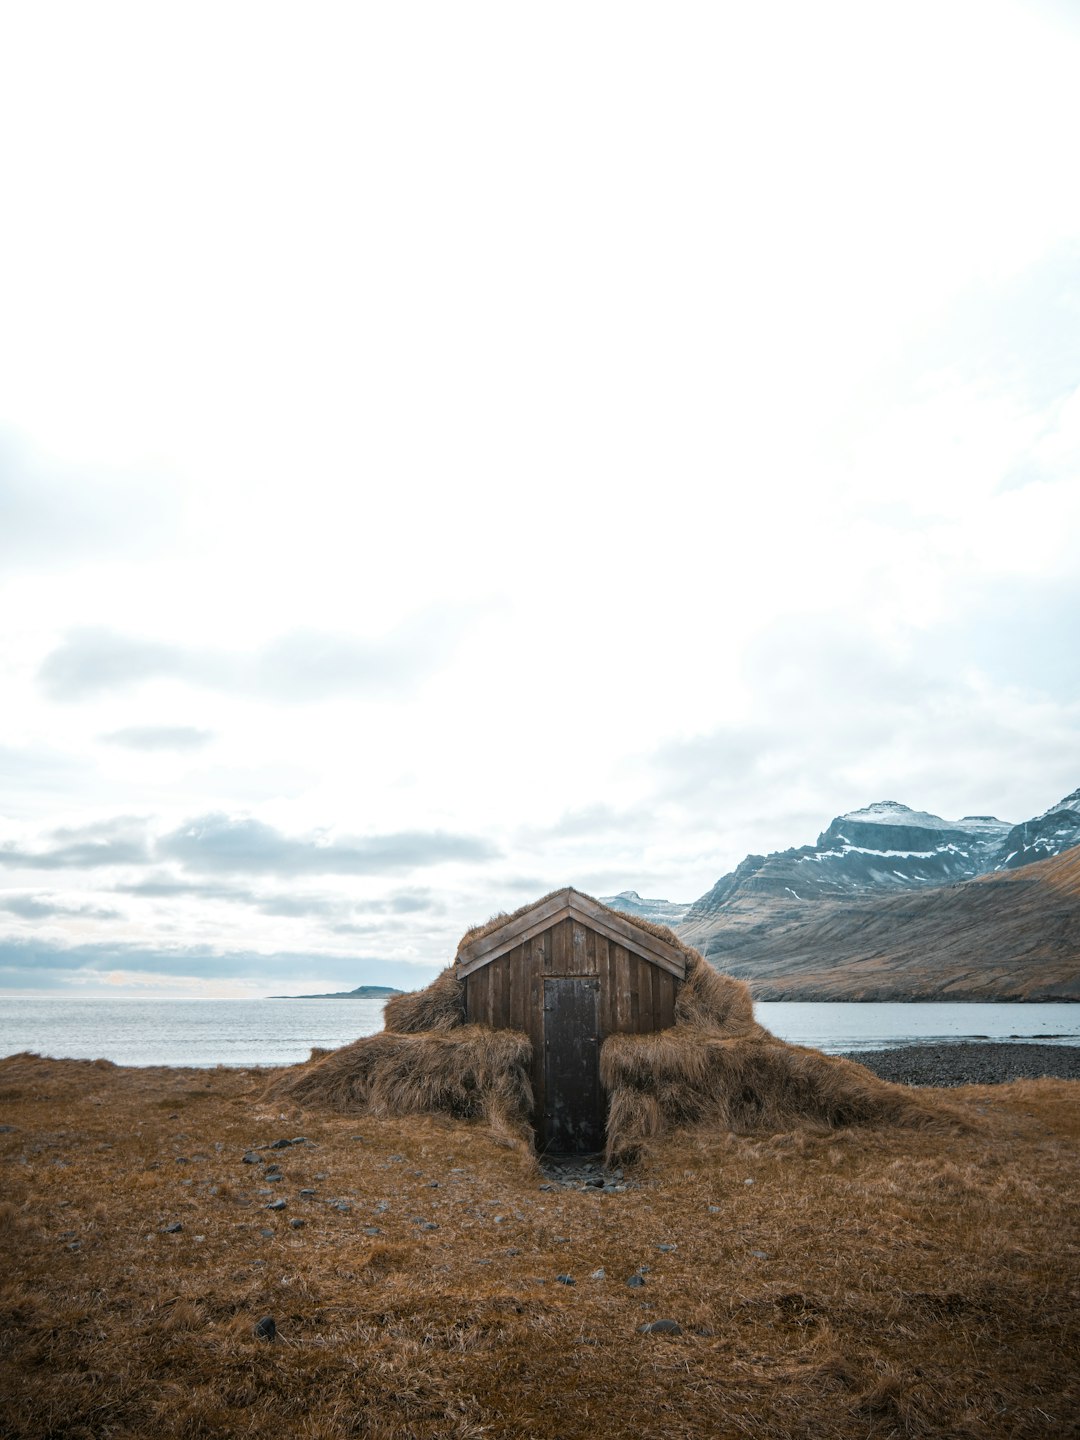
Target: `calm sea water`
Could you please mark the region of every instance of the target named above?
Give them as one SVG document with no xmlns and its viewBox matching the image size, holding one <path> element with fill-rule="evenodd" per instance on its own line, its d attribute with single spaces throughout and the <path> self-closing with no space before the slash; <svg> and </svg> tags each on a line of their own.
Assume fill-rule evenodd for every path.
<svg viewBox="0 0 1080 1440">
<path fill-rule="evenodd" d="M 305 1060 L 313 1047 L 334 1048 L 382 1028 L 382 1000 L 131 1000 L 0 997 L 0 1057 L 26 1050 L 56 1057 L 103 1058 L 125 1065 L 215 1066 L 283 1065 Z M 1044 1040 L 1080 1046 L 1080 1004 L 760 1002 L 755 1008 L 759 1021 L 783 1039 L 832 1052 L 978 1039 L 1001 1041 Z"/>
</svg>

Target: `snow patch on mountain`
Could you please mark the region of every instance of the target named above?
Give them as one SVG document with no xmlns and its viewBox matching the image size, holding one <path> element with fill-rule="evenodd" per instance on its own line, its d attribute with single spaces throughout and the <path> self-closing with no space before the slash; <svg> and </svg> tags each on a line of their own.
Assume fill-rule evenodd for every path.
<svg viewBox="0 0 1080 1440">
<path fill-rule="evenodd" d="M 876 802 L 859 810 L 848 812 L 838 817 L 833 823 L 850 820 L 859 823 L 869 823 L 881 825 L 897 825 L 944 830 L 952 828 L 949 822 L 927 812 L 917 811 L 899 802 L 889 801 Z"/>
</svg>

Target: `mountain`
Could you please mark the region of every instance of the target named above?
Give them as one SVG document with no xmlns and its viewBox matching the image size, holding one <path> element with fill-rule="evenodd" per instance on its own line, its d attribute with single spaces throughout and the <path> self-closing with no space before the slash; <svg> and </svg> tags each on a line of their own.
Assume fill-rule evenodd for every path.
<svg viewBox="0 0 1080 1440">
<path fill-rule="evenodd" d="M 801 998 L 869 998 L 867 984 L 883 997 L 890 984 L 877 973 L 856 994 L 846 987 L 856 982 L 840 972 L 850 959 L 897 954 L 898 938 L 887 927 L 910 927 L 937 960 L 951 950 L 955 936 L 933 933 L 933 924 L 969 926 L 969 906 L 989 903 L 964 899 L 922 906 L 920 897 L 951 893 L 977 878 L 1028 870 L 1032 863 L 1067 852 L 1080 843 L 1080 790 L 1033 819 L 1016 826 L 992 816 L 966 816 L 955 822 L 888 800 L 836 817 L 813 845 L 747 858 L 690 906 L 678 927 L 679 935 L 727 972 L 750 978 L 759 999 L 798 992 Z M 950 970 L 923 972 L 904 962 L 894 998 L 932 998 L 950 993 L 958 977 Z M 1014 955 L 1027 954 L 1038 935 L 1024 937 L 1008 932 Z M 999 956 L 1007 934 L 979 940 Z M 1035 910 L 1025 905 L 1026 924 L 1039 930 Z M 964 998 L 975 998 L 978 982 L 970 977 Z M 1059 982 L 1048 974 L 1038 981 L 1053 988 Z"/>
<path fill-rule="evenodd" d="M 668 901 L 661 899 L 643 899 L 635 890 L 626 890 L 614 896 L 601 897 L 601 902 L 611 908 L 633 914 L 655 923 L 669 926 L 673 928 L 681 922 L 689 908 L 688 904 Z"/>
<path fill-rule="evenodd" d="M 814 844 L 767 855 L 750 855 L 689 907 L 679 930 L 693 945 L 710 934 L 718 918 L 731 910 L 752 911 L 764 900 L 793 913 L 802 905 L 828 897 L 851 897 L 954 882 L 991 869 L 1012 826 L 991 816 L 972 816 L 953 822 L 888 800 L 836 817 Z"/>
<path fill-rule="evenodd" d="M 1014 827 L 1007 836 L 1003 844 L 1004 859 L 1000 859 L 996 868 L 1014 868 L 1057 854 L 1080 843 L 1080 789 L 1073 792 L 1041 815 Z"/>
<path fill-rule="evenodd" d="M 278 999 L 329 998 L 370 999 L 385 999 L 405 992 L 391 987 L 372 985 L 361 985 L 353 990 L 346 992 L 331 992 L 322 994 L 295 996 L 271 996 L 266 998 Z"/>
<path fill-rule="evenodd" d="M 999 870 L 961 883 L 849 901 L 822 900 L 795 919 L 778 919 L 753 927 L 717 928 L 709 942 L 709 958 L 726 973 L 747 979 L 759 1000 L 1080 1000 L 1080 848 L 1074 847 L 1059 855 L 1018 868 Z"/>
</svg>

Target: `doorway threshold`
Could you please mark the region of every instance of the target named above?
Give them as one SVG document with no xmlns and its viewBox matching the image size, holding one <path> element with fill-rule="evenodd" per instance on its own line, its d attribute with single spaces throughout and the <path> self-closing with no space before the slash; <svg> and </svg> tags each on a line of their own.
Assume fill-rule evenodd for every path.
<svg viewBox="0 0 1080 1440">
<path fill-rule="evenodd" d="M 606 1193 L 619 1193 L 635 1187 L 634 1182 L 626 1180 L 622 1166 L 616 1166 L 609 1170 L 604 1166 L 602 1155 L 576 1154 L 559 1154 L 548 1152 L 538 1156 L 538 1162 L 545 1179 L 542 1189 L 564 1188 L 582 1190 L 594 1189 Z"/>
</svg>

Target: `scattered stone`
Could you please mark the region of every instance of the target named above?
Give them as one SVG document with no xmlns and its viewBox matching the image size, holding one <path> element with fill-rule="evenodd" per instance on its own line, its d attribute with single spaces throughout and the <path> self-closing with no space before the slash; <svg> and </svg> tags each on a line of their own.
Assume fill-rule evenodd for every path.
<svg viewBox="0 0 1080 1440">
<path fill-rule="evenodd" d="M 265 1238 L 274 1238 L 275 1232 L 269 1228 L 260 1228 L 260 1235 Z"/>
<path fill-rule="evenodd" d="M 364 1227 L 363 1232 L 366 1236 L 373 1237 L 381 1235 L 383 1232 L 378 1226 L 370 1226 L 368 1227 Z"/>
<path fill-rule="evenodd" d="M 272 1150 L 281 1150 L 285 1148 L 289 1148 L 294 1142 L 290 1139 L 280 1138 L 270 1143 L 268 1148 Z"/>
<path fill-rule="evenodd" d="M 606 1270 L 602 1267 L 599 1268 L 590 1274 L 590 1279 L 597 1281 L 602 1280 L 606 1278 Z"/>
<path fill-rule="evenodd" d="M 181 1222 L 175 1222 L 168 1226 L 164 1227 L 161 1233 L 166 1234 L 176 1234 L 182 1232 L 183 1226 Z"/>
<path fill-rule="evenodd" d="M 721 1207 L 716 1205 L 710 1204 L 707 1208 L 709 1213 L 716 1214 L 721 1213 Z"/>
<path fill-rule="evenodd" d="M 683 1334 L 681 1326 L 674 1319 L 659 1319 L 639 1327 L 639 1332 L 647 1334 L 665 1334 L 678 1336 Z"/>
<path fill-rule="evenodd" d="M 645 1286 L 646 1282 L 644 1277 L 640 1274 L 633 1274 L 625 1282 L 628 1287 L 633 1288 L 640 1288 Z"/>
<path fill-rule="evenodd" d="M 186 1164 L 190 1163 L 189 1157 L 183 1156 L 175 1156 L 175 1164 Z"/>
<path fill-rule="evenodd" d="M 587 1187 L 604 1188 L 605 1186 L 605 1181 L 603 1176 L 595 1176 L 587 1179 L 585 1183 Z"/>
<path fill-rule="evenodd" d="M 67 1248 L 69 1251 L 76 1252 L 81 1249 L 81 1241 L 75 1240 L 68 1243 Z"/>
<path fill-rule="evenodd" d="M 324 1180 L 328 1178 L 328 1172 L 316 1172 L 314 1179 L 318 1181 Z"/>
<path fill-rule="evenodd" d="M 289 1224 L 292 1229 L 297 1230 L 304 1227 L 305 1223 L 304 1219 L 298 1217 L 290 1218 Z"/>
<path fill-rule="evenodd" d="M 438 1222 L 426 1221 L 419 1227 L 425 1231 L 436 1231 L 439 1227 Z"/>
<path fill-rule="evenodd" d="M 744 1185 L 749 1186 L 753 1185 L 755 1182 L 753 1178 L 748 1178 L 743 1181 Z"/>
<path fill-rule="evenodd" d="M 13 1133 L 16 1131 L 17 1127 L 9 1124 L 0 1125 L 0 1133 L 4 1134 Z"/>
<path fill-rule="evenodd" d="M 428 1183 L 428 1188 L 439 1188 L 439 1183 L 437 1180 L 433 1180 Z"/>
<path fill-rule="evenodd" d="M 388 1163 L 404 1163 L 404 1156 L 400 1154 L 393 1154 L 388 1157 Z"/>
<path fill-rule="evenodd" d="M 571 1276 L 567 1274 L 561 1274 L 556 1277 L 557 1283 L 569 1286 L 573 1286 L 576 1284 L 576 1280 Z"/>
<path fill-rule="evenodd" d="M 312 1188 L 301 1188 L 298 1193 L 302 1197 L 311 1197 L 316 1195 L 316 1190 Z"/>
<path fill-rule="evenodd" d="M 768 1259 L 769 1257 L 768 1253 L 755 1249 L 750 1252 L 753 1257 L 761 1259 Z"/>
<path fill-rule="evenodd" d="M 522 1253 L 520 1249 L 521 1248 L 513 1247 L 508 1249 L 506 1253 L 509 1256 L 516 1256 Z"/>
<path fill-rule="evenodd" d="M 254 1325 L 254 1333 L 256 1337 L 272 1343 L 276 1339 L 277 1329 L 276 1322 L 272 1316 L 265 1316 Z"/>
<path fill-rule="evenodd" d="M 883 1079 L 918 1086 L 949 1087 L 968 1084 L 999 1084 L 1017 1080 L 1043 1078 L 1080 1079 L 1080 1047 L 1068 1044 L 1020 1043 L 1014 1040 L 990 1043 L 973 1039 L 969 1042 L 948 1042 L 943 1044 L 900 1046 L 884 1051 L 864 1051 L 844 1057 L 855 1059 Z"/>
<path fill-rule="evenodd" d="M 287 1206 L 287 1201 L 283 1198 L 272 1201 L 266 1206 L 266 1210 L 278 1212 L 283 1211 Z"/>
<path fill-rule="evenodd" d="M 671 1253 L 677 1250 L 677 1244 L 671 1243 L 658 1244 L 657 1248 L 660 1253 Z"/>
<path fill-rule="evenodd" d="M 242 1163 L 249 1164 L 257 1164 L 262 1163 L 261 1158 L 255 1151 L 247 1151 L 242 1158 Z"/>
</svg>

